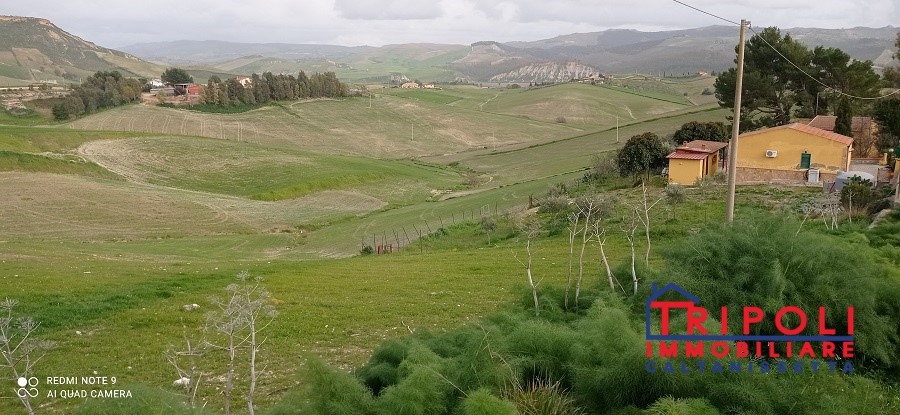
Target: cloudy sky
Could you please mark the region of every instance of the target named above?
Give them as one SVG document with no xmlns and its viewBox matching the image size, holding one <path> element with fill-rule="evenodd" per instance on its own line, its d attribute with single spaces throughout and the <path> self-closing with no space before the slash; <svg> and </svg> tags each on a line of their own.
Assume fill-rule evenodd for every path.
<svg viewBox="0 0 900 415">
<path fill-rule="evenodd" d="M 104 46 L 119 47 L 134 43 L 188 39 L 253 42 L 307 43 L 380 46 L 385 44 L 422 42 L 465 44 L 483 40 L 507 41 L 543 39 L 565 34 L 617 28 L 651 31 L 699 27 L 726 23 L 668 0 L 308 0 L 159 0 L 138 2 L 126 0 L 14 0 L 0 6 L 0 14 L 19 15 L 47 18 L 67 31 Z M 878 27 L 900 24 L 900 2 L 896 0 L 682 0 L 689 4 L 735 21 L 746 18 L 756 26 L 843 28 L 859 26 Z"/>
</svg>

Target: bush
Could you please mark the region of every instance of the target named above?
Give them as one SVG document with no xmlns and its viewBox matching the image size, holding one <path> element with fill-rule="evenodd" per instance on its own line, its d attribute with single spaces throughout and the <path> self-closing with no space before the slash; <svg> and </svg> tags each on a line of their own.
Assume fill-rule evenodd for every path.
<svg viewBox="0 0 900 415">
<path fill-rule="evenodd" d="M 829 320 L 839 332 L 846 333 L 847 306 L 855 307 L 856 366 L 863 366 L 866 361 L 875 361 L 881 368 L 900 368 L 897 352 L 900 341 L 900 288 L 885 265 L 872 259 L 875 254 L 863 243 L 851 243 L 845 238 L 809 232 L 797 232 L 799 224 L 788 219 L 764 218 L 708 228 L 694 235 L 665 253 L 666 260 L 671 266 L 671 279 L 701 299 L 709 310 L 723 306 L 758 305 L 769 316 L 785 305 L 826 306 Z M 778 334 L 770 318 L 755 327 L 755 334 Z M 816 327 L 810 324 L 803 334 L 813 335 Z M 732 320 L 731 332 L 741 332 Z"/>
<path fill-rule="evenodd" d="M 369 390 L 361 384 L 352 375 L 329 368 L 324 362 L 319 359 L 315 358 L 308 361 L 305 370 L 306 388 L 303 393 L 296 393 L 289 395 L 271 410 L 266 412 L 266 415 L 283 415 L 299 413 L 321 415 L 372 415 L 373 398 Z"/>
<path fill-rule="evenodd" d="M 468 395 L 462 404 L 462 411 L 463 415 L 520 415 L 516 408 L 516 406 L 509 402 L 492 395 L 487 389 L 483 388 L 473 393 Z"/>
<path fill-rule="evenodd" d="M 686 198 L 686 192 L 683 186 L 676 184 L 669 184 L 665 189 L 665 196 L 668 201 L 673 204 L 678 204 L 684 202 Z"/>
</svg>

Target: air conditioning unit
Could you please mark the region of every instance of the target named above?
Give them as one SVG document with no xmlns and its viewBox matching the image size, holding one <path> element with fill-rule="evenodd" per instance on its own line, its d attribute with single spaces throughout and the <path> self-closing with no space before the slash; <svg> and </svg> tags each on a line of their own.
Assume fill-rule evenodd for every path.
<svg viewBox="0 0 900 415">
<path fill-rule="evenodd" d="M 765 154 L 767 158 L 773 158 L 777 157 L 777 150 L 766 150 L 766 152 Z"/>
</svg>

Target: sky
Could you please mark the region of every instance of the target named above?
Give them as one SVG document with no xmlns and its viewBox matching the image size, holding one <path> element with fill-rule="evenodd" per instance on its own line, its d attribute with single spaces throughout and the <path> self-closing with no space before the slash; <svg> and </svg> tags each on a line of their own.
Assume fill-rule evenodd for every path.
<svg viewBox="0 0 900 415">
<path fill-rule="evenodd" d="M 0 8 L 0 14 L 46 18 L 66 31 L 103 46 L 115 48 L 137 43 L 179 40 L 219 40 L 250 43 L 284 43 L 382 46 L 386 44 L 409 43 L 469 44 L 478 41 L 490 40 L 503 42 L 540 40 L 566 34 L 614 29 L 632 29 L 651 31 L 693 28 L 727 23 L 669 0 L 309 0 L 156 0 L 152 1 L 104 0 L 7 0 Z M 784 29 L 795 27 L 843 28 L 860 26 L 879 27 L 900 25 L 900 0 L 681 0 L 686 3 L 733 21 L 748 20 L 756 27 L 777 26 Z"/>
</svg>

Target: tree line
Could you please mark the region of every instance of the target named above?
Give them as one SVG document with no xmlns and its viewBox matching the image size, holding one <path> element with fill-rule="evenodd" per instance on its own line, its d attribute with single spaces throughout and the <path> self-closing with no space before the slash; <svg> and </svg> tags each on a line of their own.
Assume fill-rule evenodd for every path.
<svg viewBox="0 0 900 415">
<path fill-rule="evenodd" d="M 872 62 L 855 60 L 841 49 L 818 46 L 811 50 L 788 34 L 783 35 L 777 27 L 770 27 L 762 30 L 750 38 L 745 47 L 742 106 L 740 125 L 742 131 L 788 124 L 792 118 L 808 118 L 827 113 L 830 108 L 836 111 L 842 106 L 852 105 L 851 111 L 859 113 L 865 110 L 864 103 L 857 100 L 849 101 L 845 94 L 863 97 L 877 97 L 881 88 L 887 86 L 873 68 Z M 721 73 L 715 83 L 716 96 L 723 107 L 733 108 L 736 77 L 736 68 Z M 822 81 L 817 82 L 810 77 Z"/>
<path fill-rule="evenodd" d="M 265 72 L 261 75 L 253 74 L 249 85 L 245 87 L 242 83 L 235 78 L 231 78 L 224 81 L 217 76 L 212 76 L 204 88 L 202 95 L 202 101 L 207 104 L 222 105 L 261 104 L 273 101 L 293 100 L 309 98 L 336 98 L 348 95 L 348 87 L 338 80 L 334 72 L 316 73 L 309 76 L 301 70 L 297 76 L 281 74 L 275 75 L 270 72 Z"/>
<path fill-rule="evenodd" d="M 60 121 L 76 116 L 137 101 L 140 97 L 142 89 L 142 82 L 136 79 L 123 77 L 118 71 L 99 71 L 87 79 L 80 85 L 74 87 L 71 94 L 52 106 L 53 117 Z"/>
<path fill-rule="evenodd" d="M 871 116 L 881 125 L 881 132 L 876 142 L 861 144 L 860 149 L 874 145 L 880 152 L 897 146 L 900 135 L 900 123 L 895 122 L 896 114 L 900 114 L 900 98 L 897 94 L 881 99 L 861 99 L 853 97 L 872 98 L 880 97 L 884 88 L 900 88 L 900 66 L 895 64 L 884 68 L 883 77 L 876 72 L 871 61 L 856 60 L 840 49 L 820 46 L 810 49 L 776 27 L 769 27 L 753 35 L 745 45 L 745 55 L 740 127 L 741 132 L 788 124 L 797 118 L 812 118 L 818 115 L 833 115 L 837 116 L 835 132 L 852 137 L 851 122 L 853 116 Z M 734 109 L 736 68 L 720 73 L 715 82 L 715 94 L 722 107 Z M 900 50 L 900 32 L 894 45 Z M 894 54 L 895 62 L 900 61 L 900 51 Z"/>
</svg>

